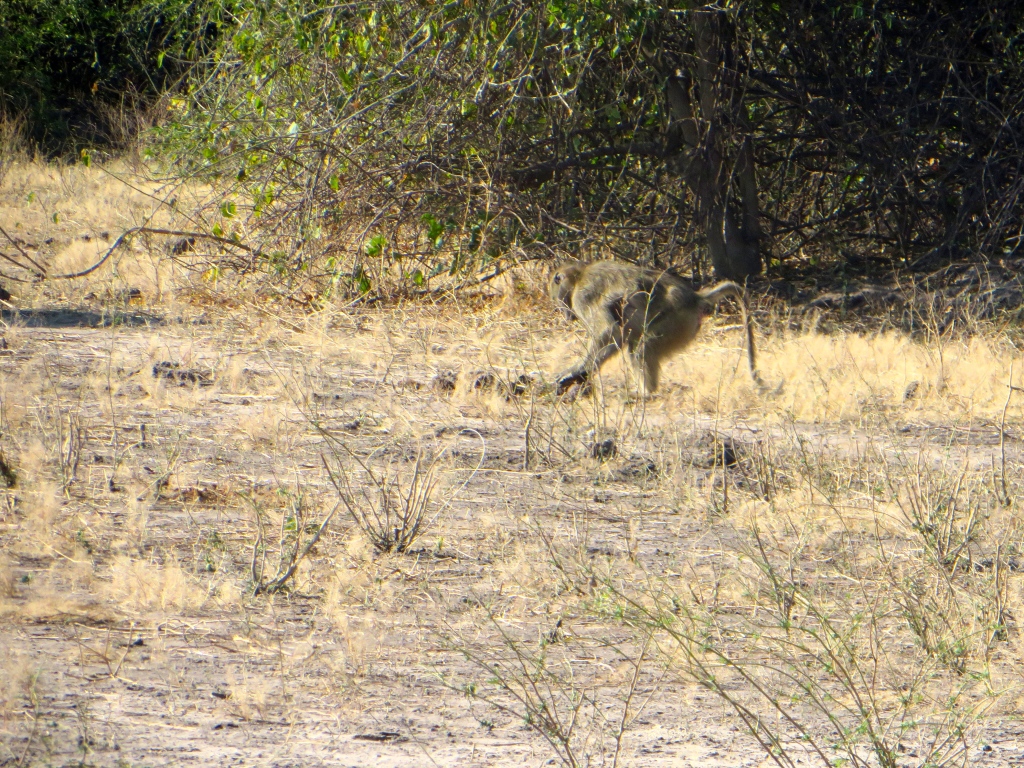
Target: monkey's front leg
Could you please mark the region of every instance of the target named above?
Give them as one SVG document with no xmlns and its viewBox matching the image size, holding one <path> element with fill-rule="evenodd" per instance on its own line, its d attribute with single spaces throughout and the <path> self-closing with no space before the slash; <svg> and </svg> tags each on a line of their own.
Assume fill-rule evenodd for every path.
<svg viewBox="0 0 1024 768">
<path fill-rule="evenodd" d="M 593 373 L 597 371 L 606 360 L 619 350 L 619 345 L 613 340 L 602 340 L 602 342 L 592 344 L 585 357 L 574 366 L 556 377 L 555 395 L 561 395 L 576 383 L 585 387 Z"/>
</svg>

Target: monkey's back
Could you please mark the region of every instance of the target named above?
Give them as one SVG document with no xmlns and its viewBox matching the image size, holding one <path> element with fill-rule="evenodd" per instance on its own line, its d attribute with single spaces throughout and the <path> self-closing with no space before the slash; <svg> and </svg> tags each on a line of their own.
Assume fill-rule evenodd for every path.
<svg viewBox="0 0 1024 768">
<path fill-rule="evenodd" d="M 572 299 L 573 310 L 585 323 L 592 324 L 604 318 L 594 317 L 595 312 L 607 312 L 608 308 L 618 305 L 642 313 L 644 328 L 658 322 L 661 316 L 687 310 L 696 310 L 700 298 L 684 281 L 668 272 L 646 269 L 629 263 L 612 260 L 604 260 L 587 265 L 580 274 Z"/>
</svg>

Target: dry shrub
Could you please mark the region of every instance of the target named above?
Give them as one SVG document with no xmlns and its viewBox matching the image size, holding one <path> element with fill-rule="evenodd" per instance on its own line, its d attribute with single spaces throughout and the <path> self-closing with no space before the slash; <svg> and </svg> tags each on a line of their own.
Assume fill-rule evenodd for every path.
<svg viewBox="0 0 1024 768">
<path fill-rule="evenodd" d="M 260 497 L 255 493 L 242 495 L 253 511 L 257 529 L 257 537 L 253 545 L 250 566 L 250 575 L 253 595 L 272 594 L 286 588 L 295 577 L 304 573 L 310 553 L 317 544 L 337 511 L 337 504 L 316 521 L 311 504 L 306 492 L 300 487 L 293 492 L 279 487 L 276 496 L 284 502 L 284 509 L 272 511 L 265 508 Z M 268 559 L 277 561 L 273 575 L 268 568 Z M 277 528 L 276 543 L 269 534 L 271 528 Z"/>
<path fill-rule="evenodd" d="M 420 536 L 423 528 L 433 517 L 434 494 L 438 484 L 436 459 L 424 467 L 422 453 L 418 453 L 411 469 L 403 472 L 392 463 L 376 471 L 354 456 L 366 475 L 362 481 L 350 481 L 350 472 L 340 464 L 328 469 L 339 498 L 352 519 L 378 552 L 406 552 Z"/>
</svg>

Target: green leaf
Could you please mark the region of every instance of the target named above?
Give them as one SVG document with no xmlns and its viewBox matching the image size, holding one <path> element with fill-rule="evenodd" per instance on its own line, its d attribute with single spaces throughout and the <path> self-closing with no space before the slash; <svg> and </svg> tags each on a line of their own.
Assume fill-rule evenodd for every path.
<svg viewBox="0 0 1024 768">
<path fill-rule="evenodd" d="M 329 180 L 329 185 L 332 191 L 337 192 L 339 191 L 340 185 L 339 179 L 337 175 L 332 175 Z"/>
<path fill-rule="evenodd" d="M 367 243 L 365 247 L 366 254 L 370 256 L 377 256 L 382 253 L 387 243 L 386 238 L 382 235 L 379 234 L 372 237 Z"/>
<path fill-rule="evenodd" d="M 212 228 L 212 234 L 216 237 L 223 237 L 223 229 L 218 222 L 218 224 L 214 224 Z"/>
<path fill-rule="evenodd" d="M 235 216 L 237 212 L 237 205 L 232 201 L 227 201 L 221 204 L 220 210 L 221 214 L 224 218 L 231 218 Z"/>
<path fill-rule="evenodd" d="M 433 248 L 438 249 L 442 246 L 444 241 L 443 236 L 445 232 L 445 225 L 430 213 L 422 215 L 421 221 L 427 225 L 427 237 Z"/>
</svg>

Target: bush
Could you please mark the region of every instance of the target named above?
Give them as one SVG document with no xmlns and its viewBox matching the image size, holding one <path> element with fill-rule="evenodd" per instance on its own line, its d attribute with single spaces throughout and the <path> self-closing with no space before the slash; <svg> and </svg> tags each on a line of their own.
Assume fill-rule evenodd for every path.
<svg viewBox="0 0 1024 768">
<path fill-rule="evenodd" d="M 74 152 L 80 145 L 116 143 L 120 138 L 115 113 L 122 109 L 132 112 L 168 89 L 217 36 L 217 22 L 228 10 L 220 1 L 192 2 L 185 0 L 0 0 L 0 56 L 5 63 L 0 75 L 0 113 L 25 115 L 29 137 L 47 153 Z"/>
<path fill-rule="evenodd" d="M 313 279 L 318 291 L 411 291 L 484 281 L 513 262 L 561 254 L 610 255 L 690 269 L 698 281 L 712 268 L 721 276 L 743 278 L 767 266 L 774 274 L 827 267 L 846 273 L 911 266 L 919 269 L 948 258 L 1000 258 L 1020 247 L 1019 154 L 1012 149 L 1024 136 L 1024 109 L 1014 95 L 1024 87 L 1018 4 L 1001 0 L 961 7 L 807 2 L 690 10 L 631 0 L 607 2 L 392 4 L 370 0 L 340 5 L 307 0 L 242 1 L 235 6 L 231 33 L 219 35 L 213 54 L 197 66 L 156 146 L 183 173 L 219 184 L 233 221 L 217 223 L 246 237 L 261 231 L 267 271 Z"/>
</svg>

